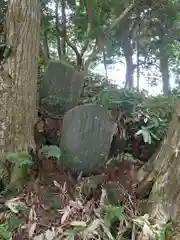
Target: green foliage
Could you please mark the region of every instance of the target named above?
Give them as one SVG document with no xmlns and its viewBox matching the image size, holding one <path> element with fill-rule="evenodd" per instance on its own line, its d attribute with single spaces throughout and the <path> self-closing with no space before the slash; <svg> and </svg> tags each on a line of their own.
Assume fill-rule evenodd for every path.
<svg viewBox="0 0 180 240">
<path fill-rule="evenodd" d="M 15 215 L 13 215 L 9 218 L 8 223 L 8 228 L 10 232 L 12 232 L 16 230 L 16 229 L 24 224 L 24 221 L 20 219 L 20 218 Z"/>
<path fill-rule="evenodd" d="M 107 79 L 103 76 L 99 74 L 89 71 L 89 72 L 85 79 L 85 82 L 82 94 L 81 94 L 79 102 L 80 104 L 89 103 L 95 100 L 95 97 L 104 89 L 108 87 L 110 87 L 113 89 L 117 89 L 117 85 L 113 84 L 112 84 L 110 79 Z"/>
<path fill-rule="evenodd" d="M 119 220 L 123 217 L 124 213 L 124 211 L 123 207 L 119 206 L 121 207 L 118 207 L 110 205 L 106 205 L 103 207 L 104 215 L 104 221 L 108 228 L 109 227 L 110 227 L 113 222 L 113 221 L 118 219 Z"/>
<path fill-rule="evenodd" d="M 61 156 L 61 152 L 60 148 L 54 145 L 51 145 L 49 146 L 46 145 L 44 146 L 40 149 L 40 153 L 47 157 L 47 158 L 52 157 L 57 158 L 59 160 Z"/>
<path fill-rule="evenodd" d="M 3 194 L 8 195 L 9 193 L 16 192 L 20 191 L 28 179 L 31 171 L 31 166 L 33 165 L 32 156 L 28 154 L 28 153 L 24 151 L 25 152 L 11 153 L 6 153 L 2 154 L 0 158 L 0 162 L 1 178 L 2 181 L 5 186 L 5 191 L 4 189 Z"/>
<path fill-rule="evenodd" d="M 127 112 L 129 113 L 134 111 L 138 104 L 142 103 L 143 100 L 145 100 L 145 94 L 142 92 L 137 92 L 136 90 L 124 89 L 117 89 L 109 88 L 103 90 L 93 98 L 93 102 L 106 107 L 109 109 L 116 109 L 120 108 L 122 112 Z"/>
<path fill-rule="evenodd" d="M 141 110 L 144 117 L 145 122 L 144 123 L 145 126 L 142 125 L 140 130 L 137 131 L 136 135 L 138 135 L 142 134 L 145 143 L 147 143 L 151 144 L 153 139 L 157 141 L 162 140 L 167 131 L 168 125 L 172 115 L 175 109 L 177 98 L 177 96 L 163 97 L 165 96 L 156 96 L 158 97 L 149 98 L 144 101 L 141 106 Z"/>
<path fill-rule="evenodd" d="M 9 228 L 7 224 L 0 224 L 0 236 L 3 237 L 4 240 L 9 240 L 11 235 L 11 231 L 10 233 Z"/>
<path fill-rule="evenodd" d="M 175 109 L 177 99 L 179 98 L 178 95 L 173 95 L 168 97 L 160 95 L 155 97 L 150 97 L 146 99 L 142 106 L 142 108 L 146 109 L 146 112 L 160 118 L 169 120 L 171 116 Z"/>
<path fill-rule="evenodd" d="M 93 102 L 104 106 L 110 109 L 119 109 L 123 116 L 120 125 L 123 123 L 125 129 L 133 131 L 136 136 L 142 135 L 145 143 L 151 144 L 155 141 L 159 141 L 162 140 L 167 131 L 168 125 L 172 115 L 175 109 L 176 103 L 178 96 L 176 95 L 168 97 L 161 96 L 153 97 L 147 97 L 146 93 L 142 92 L 138 92 L 134 90 L 124 89 L 115 89 L 109 88 L 102 91 L 94 97 Z"/>
<path fill-rule="evenodd" d="M 18 153 L 10 153 L 4 154 L 4 159 L 11 160 L 9 161 L 13 160 L 11 161 L 16 162 L 17 165 L 17 162 L 19 167 L 20 167 L 24 165 L 31 165 L 33 164 L 32 159 L 32 157 L 26 152 L 20 152 Z"/>
<path fill-rule="evenodd" d="M 91 17 L 90 22 L 91 20 L 91 30 L 89 34 L 88 39 L 92 39 L 91 40 L 95 39 L 98 35 L 102 34 L 102 30 L 100 27 L 107 25 L 111 16 L 110 14 L 111 12 L 108 6 L 109 2 L 110 1 L 106 1 L 102 2 L 101 0 L 94 0 L 90 2 L 86 0 L 84 1 L 80 1 L 80 4 L 76 6 L 74 13 L 73 11 L 71 17 L 74 21 L 73 20 L 75 34 L 76 38 L 81 42 L 85 40 L 86 40 L 86 34 L 88 26 L 88 23 L 89 13 Z"/>
<path fill-rule="evenodd" d="M 144 142 L 150 144 L 152 143 L 152 139 L 159 141 L 163 138 L 166 132 L 168 125 L 168 121 L 160 119 L 160 118 L 153 117 L 149 119 L 148 124 L 146 127 L 142 126 L 141 125 L 141 129 L 137 131 L 135 135 L 137 136 L 142 134 Z"/>
<path fill-rule="evenodd" d="M 20 227 L 26 223 L 21 218 L 25 216 L 25 210 L 27 210 L 26 206 L 19 202 L 18 203 L 19 199 L 18 198 L 14 198 L 14 199 L 9 200 L 5 203 L 8 208 L 9 208 L 10 212 L 7 216 L 7 217 L 4 223 L 2 224 L 0 224 L 0 236 L 3 237 L 4 240 L 8 240 L 12 238 L 11 237 L 14 231 L 18 229 Z"/>
<path fill-rule="evenodd" d="M 0 9 L 2 9 L 6 6 L 7 2 L 6 0 L 1 0 L 0 3 Z"/>
</svg>

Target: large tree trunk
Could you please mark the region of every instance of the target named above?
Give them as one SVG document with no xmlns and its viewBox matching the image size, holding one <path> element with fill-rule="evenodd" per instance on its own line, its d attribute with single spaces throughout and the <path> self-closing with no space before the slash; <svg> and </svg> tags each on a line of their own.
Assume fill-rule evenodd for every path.
<svg viewBox="0 0 180 240">
<path fill-rule="evenodd" d="M 7 39 L 12 43 L 14 50 L 12 56 L 7 61 L 6 71 L 1 74 L 4 84 L 0 89 L 1 97 L 0 117 L 1 143 L 0 148 L 1 152 L 5 151 L 12 152 L 25 151 L 30 147 L 34 147 L 34 139 L 33 134 L 35 118 L 36 108 L 37 78 L 40 37 L 40 17 L 39 0 L 9 0 L 7 19 Z"/>
<path fill-rule="evenodd" d="M 167 136 L 162 145 L 156 156 L 154 163 L 153 170 L 151 174 L 151 180 L 154 178 L 155 181 L 152 188 L 148 201 L 148 203 L 145 208 L 145 212 L 149 212 L 151 216 L 155 219 L 157 223 L 162 223 L 166 224 L 169 221 L 174 221 L 178 224 L 178 228 L 180 228 L 180 163 L 179 165 L 180 159 L 180 121 L 179 117 L 180 109 L 180 100 L 177 104 L 176 112 L 174 114 L 169 127 L 168 131 Z M 175 237 L 170 239 L 180 239 L 180 231 Z"/>
</svg>

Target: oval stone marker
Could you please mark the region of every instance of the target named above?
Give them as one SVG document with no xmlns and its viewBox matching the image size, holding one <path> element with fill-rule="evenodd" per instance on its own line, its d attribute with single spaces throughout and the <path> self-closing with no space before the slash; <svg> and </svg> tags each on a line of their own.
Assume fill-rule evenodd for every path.
<svg viewBox="0 0 180 240">
<path fill-rule="evenodd" d="M 60 147 L 62 151 L 62 160 L 67 168 L 69 168 L 74 174 L 79 174 L 83 171 L 83 175 L 88 175 L 96 172 L 100 166 L 104 165 L 107 159 L 107 155 L 109 154 L 109 150 L 111 145 L 112 138 L 117 126 L 113 123 L 107 110 L 100 106 L 92 104 L 85 104 L 87 105 L 78 106 L 72 109 L 65 114 L 63 124 L 63 128 L 62 135 L 60 143 Z"/>
<path fill-rule="evenodd" d="M 53 60 L 49 62 L 49 63 L 46 71 L 39 91 L 40 105 L 50 113 L 53 114 L 58 115 L 63 113 L 69 110 L 77 105 L 80 96 L 84 81 L 84 77 L 83 72 L 80 72 L 75 69 L 70 65 L 64 61 L 60 60 L 56 61 L 57 60 Z"/>
</svg>

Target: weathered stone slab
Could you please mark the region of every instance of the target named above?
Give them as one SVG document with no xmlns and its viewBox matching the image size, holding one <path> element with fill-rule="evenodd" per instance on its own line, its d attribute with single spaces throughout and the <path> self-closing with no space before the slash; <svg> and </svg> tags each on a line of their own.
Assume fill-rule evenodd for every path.
<svg viewBox="0 0 180 240">
<path fill-rule="evenodd" d="M 96 172 L 98 168 L 105 164 L 109 151 L 111 144 L 112 138 L 117 126 L 113 123 L 107 110 L 100 106 L 92 104 L 87 104 L 85 105 L 77 106 L 66 113 L 64 117 L 62 132 L 62 137 L 60 143 L 60 147 L 62 151 L 62 160 L 67 168 L 69 168 L 73 173 L 78 174 L 82 171 L 86 175 Z"/>
<path fill-rule="evenodd" d="M 76 70 L 70 65 L 63 61 L 50 61 L 46 71 L 44 79 L 40 87 L 39 95 L 40 101 L 40 105 L 50 113 L 55 114 L 61 114 L 69 110 L 75 106 L 76 106 L 82 90 L 84 78 L 83 73 Z"/>
</svg>

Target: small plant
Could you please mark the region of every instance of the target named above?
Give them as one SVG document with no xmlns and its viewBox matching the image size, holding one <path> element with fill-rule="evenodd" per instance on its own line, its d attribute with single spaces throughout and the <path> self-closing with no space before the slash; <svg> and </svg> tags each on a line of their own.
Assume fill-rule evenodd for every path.
<svg viewBox="0 0 180 240">
<path fill-rule="evenodd" d="M 103 208 L 104 215 L 104 219 L 103 217 L 105 223 L 107 227 L 110 227 L 114 220 L 118 220 L 122 218 L 124 214 L 124 208 L 120 206 L 120 207 L 115 206 L 111 205 L 105 205 Z"/>
<path fill-rule="evenodd" d="M 57 158 L 59 160 L 61 156 L 61 152 L 60 148 L 54 145 L 51 145 L 49 146 L 46 145 L 44 146 L 40 149 L 40 153 L 44 155 L 44 156 L 48 158 L 51 157 Z"/>
<path fill-rule="evenodd" d="M 25 205 L 23 204 L 22 203 L 19 198 L 16 198 L 9 200 L 4 204 L 9 208 L 10 212 L 7 216 L 8 216 L 3 224 L 0 224 L 0 235 L 4 240 L 8 240 L 11 239 L 13 232 L 19 228 L 20 227 L 24 225 L 25 223 L 22 219 L 22 217 L 25 213 L 26 209 L 27 209 Z"/>
<path fill-rule="evenodd" d="M 8 224 L 7 223 L 5 224 L 0 224 L 0 235 L 3 239 L 4 240 L 9 240 L 11 238 L 11 234 Z"/>
<path fill-rule="evenodd" d="M 11 162 L 15 162 L 18 163 L 19 167 L 23 166 L 24 165 L 31 165 L 33 164 L 32 159 L 32 157 L 26 152 L 21 152 L 17 153 L 8 153 L 4 154 L 2 158 L 5 160 L 7 159 L 8 160 Z"/>
<path fill-rule="evenodd" d="M 175 230 L 175 229 L 172 224 L 173 223 L 157 224 L 152 224 L 151 221 L 150 216 L 147 214 L 143 215 L 145 216 L 141 216 L 133 219 L 135 226 L 139 228 L 140 227 L 143 234 L 143 236 L 148 237 L 148 239 L 157 240 L 165 240 L 166 233 L 167 231 L 171 232 L 171 236 L 170 234 L 171 238 L 173 234 Z"/>
<path fill-rule="evenodd" d="M 116 109 L 120 108 L 123 112 L 134 112 L 134 111 L 138 104 L 143 103 L 141 102 L 145 99 L 145 95 L 144 93 L 140 93 L 134 90 L 124 89 L 119 89 L 109 88 L 103 90 L 93 98 L 93 102 L 106 107 L 109 109 Z"/>
</svg>

